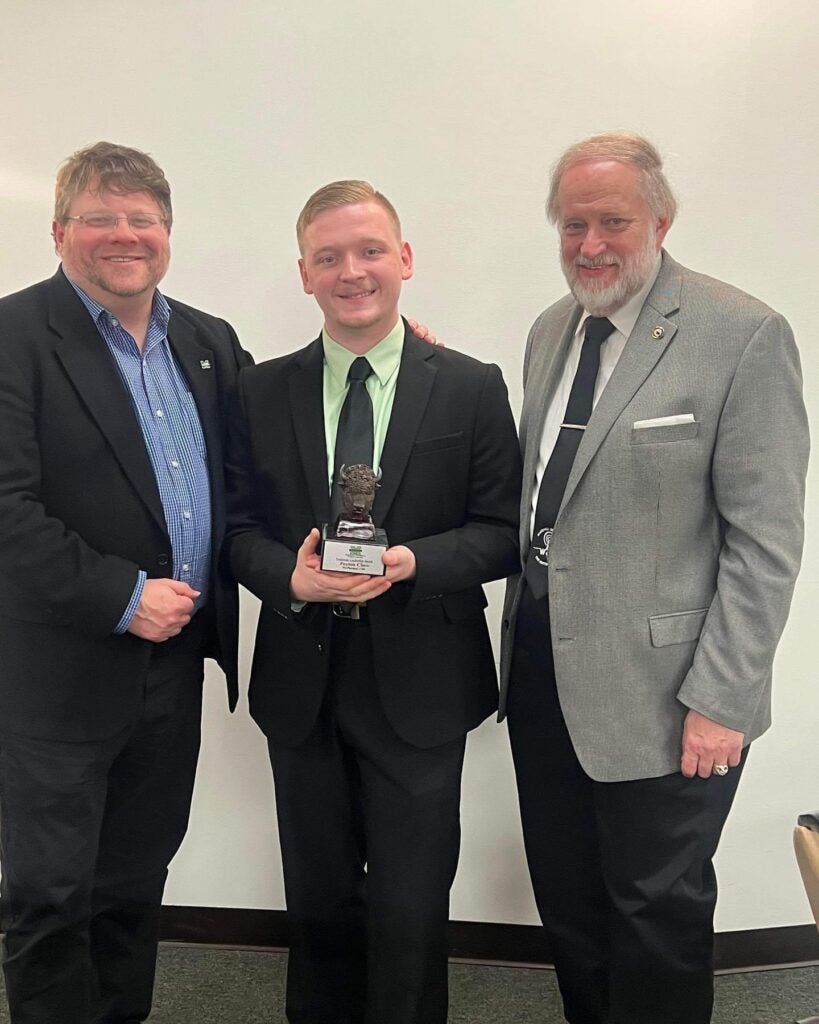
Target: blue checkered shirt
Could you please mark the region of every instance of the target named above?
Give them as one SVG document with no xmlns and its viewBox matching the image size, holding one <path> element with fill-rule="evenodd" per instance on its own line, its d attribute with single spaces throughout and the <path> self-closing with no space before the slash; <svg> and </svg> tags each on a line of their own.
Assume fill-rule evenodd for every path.
<svg viewBox="0 0 819 1024">
<path fill-rule="evenodd" d="M 173 554 L 173 577 L 202 592 L 195 605 L 200 608 L 206 600 L 211 558 L 211 519 L 210 490 L 205 441 L 197 409 L 183 373 L 174 358 L 166 336 L 172 310 L 159 291 L 155 291 L 150 322 L 142 351 L 118 320 L 75 284 L 71 282 L 106 343 L 131 397 L 157 483 Z M 142 595 L 147 573 L 140 568 L 134 592 L 114 633 L 125 633 L 132 620 Z"/>
</svg>

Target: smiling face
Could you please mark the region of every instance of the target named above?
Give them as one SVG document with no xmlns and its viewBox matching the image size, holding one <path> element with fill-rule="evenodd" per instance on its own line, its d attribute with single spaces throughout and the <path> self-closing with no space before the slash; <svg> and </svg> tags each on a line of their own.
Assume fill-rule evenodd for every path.
<svg viewBox="0 0 819 1024">
<path fill-rule="evenodd" d="M 134 231 L 125 217 L 138 213 L 164 214 L 155 199 L 145 192 L 119 193 L 89 190 L 80 193 L 73 198 L 68 213 L 69 217 L 107 212 L 113 213 L 120 218 L 113 229 L 95 229 L 75 220 L 55 221 L 53 225 L 55 244 L 68 277 L 105 308 L 118 311 L 124 306 L 151 302 L 155 288 L 166 273 L 170 257 L 169 230 L 164 222 L 144 230 Z"/>
<path fill-rule="evenodd" d="M 322 211 L 304 229 L 299 267 L 304 291 L 314 296 L 324 314 L 326 330 L 336 342 L 360 354 L 370 349 L 387 335 L 397 323 L 401 283 L 412 276 L 412 253 L 409 245 L 398 237 L 393 221 L 380 203 L 373 201 L 346 205 Z"/>
<path fill-rule="evenodd" d="M 561 180 L 558 192 L 561 265 L 570 288 L 578 302 L 594 316 L 608 316 L 621 307 L 641 289 L 650 276 L 669 225 L 668 218 L 654 215 L 642 195 L 638 170 L 630 165 L 615 161 L 585 161 L 568 167 Z"/>
</svg>

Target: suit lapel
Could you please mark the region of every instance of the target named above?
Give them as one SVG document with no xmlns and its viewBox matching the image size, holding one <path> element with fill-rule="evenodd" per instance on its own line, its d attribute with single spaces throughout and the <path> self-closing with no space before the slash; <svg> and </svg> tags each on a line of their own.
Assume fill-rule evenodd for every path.
<svg viewBox="0 0 819 1024">
<path fill-rule="evenodd" d="M 321 523 L 328 521 L 330 510 L 330 501 L 323 404 L 323 353 L 322 340 L 320 336 L 304 350 L 298 366 L 290 376 L 288 382 L 292 428 L 296 440 L 309 489 L 311 503 L 316 522 Z M 275 439 L 275 443 L 281 443 L 281 439 Z"/>
<path fill-rule="evenodd" d="M 614 371 L 595 408 L 578 450 L 563 497 L 561 509 L 565 508 L 588 466 L 617 419 L 652 371 L 676 333 L 677 326 L 666 317 L 680 307 L 681 274 L 678 265 L 665 253 L 660 273 L 644 304 L 637 321 Z"/>
<path fill-rule="evenodd" d="M 427 343 L 420 341 L 405 327 L 405 338 L 393 406 L 380 462 L 382 474 L 381 486 L 377 492 L 373 508 L 374 519 L 379 526 L 384 523 L 394 500 L 425 413 L 437 372 L 434 366 L 435 348 Z"/>
<path fill-rule="evenodd" d="M 216 369 L 213 351 L 200 343 L 194 326 L 174 309 L 169 322 L 168 339 L 174 355 L 181 367 L 195 401 L 207 448 L 210 466 L 221 466 L 223 459 L 222 441 L 219 418 Z"/>
<path fill-rule="evenodd" d="M 214 473 L 221 474 L 224 461 L 222 434 L 220 423 L 215 359 L 213 351 L 200 343 L 195 327 L 171 306 L 172 310 L 168 330 L 168 340 L 174 356 L 181 367 L 193 397 L 204 436 L 208 458 L 213 532 L 215 537 L 221 538 L 224 527 L 224 510 L 223 487 L 213 487 Z"/>
<path fill-rule="evenodd" d="M 49 326 L 61 338 L 54 350 L 78 394 L 109 444 L 119 464 L 135 490 L 163 531 L 167 529 L 154 474 L 129 394 L 105 342 L 87 311 L 62 272 L 58 271 L 51 283 L 49 298 Z"/>
</svg>

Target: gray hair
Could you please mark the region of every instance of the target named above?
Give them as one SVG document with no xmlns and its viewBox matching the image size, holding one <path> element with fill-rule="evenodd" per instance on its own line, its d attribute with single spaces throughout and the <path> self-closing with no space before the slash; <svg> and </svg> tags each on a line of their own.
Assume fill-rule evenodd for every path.
<svg viewBox="0 0 819 1024">
<path fill-rule="evenodd" d="M 547 216 L 551 224 L 555 223 L 559 216 L 558 190 L 564 173 L 573 165 L 586 161 L 616 161 L 635 167 L 639 173 L 642 196 L 654 215 L 658 217 L 667 217 L 669 224 L 673 223 L 677 210 L 677 201 L 662 169 L 662 159 L 653 144 L 637 133 L 622 131 L 612 131 L 592 136 L 569 147 L 553 166 L 550 178 L 550 187 L 546 205 Z"/>
</svg>

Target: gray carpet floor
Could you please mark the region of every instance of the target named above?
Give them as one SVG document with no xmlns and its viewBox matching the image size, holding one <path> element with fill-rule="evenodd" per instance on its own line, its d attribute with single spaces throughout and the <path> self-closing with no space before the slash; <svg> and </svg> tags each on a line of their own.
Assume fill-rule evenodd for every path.
<svg viewBox="0 0 819 1024">
<path fill-rule="evenodd" d="M 149 1024 L 285 1024 L 283 1005 L 286 953 L 230 950 L 203 947 L 164 945 L 160 950 L 155 1001 Z M 451 964 L 450 969 L 451 994 L 449 1024 L 562 1024 L 563 1018 L 552 970 L 477 965 Z M 717 978 L 714 1024 L 787 1024 L 819 1012 L 819 966 L 727 975 Z M 3 998 L 0 1024 L 9 1024 Z"/>
<path fill-rule="evenodd" d="M 165 945 L 160 954 L 155 1007 L 149 1024 L 285 1024 L 283 1001 L 286 955 L 281 953 L 222 950 Z M 450 1024 L 560 1024 L 563 1020 L 554 974 L 549 970 L 475 965 L 451 964 Z M 787 1024 L 819 1012 L 819 966 L 720 976 L 716 983 L 716 1006 L 712 1024 Z"/>
</svg>

